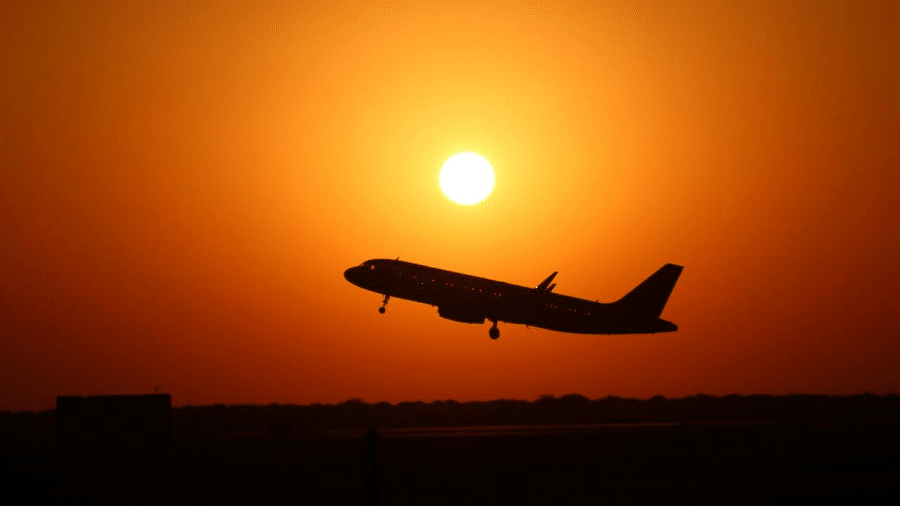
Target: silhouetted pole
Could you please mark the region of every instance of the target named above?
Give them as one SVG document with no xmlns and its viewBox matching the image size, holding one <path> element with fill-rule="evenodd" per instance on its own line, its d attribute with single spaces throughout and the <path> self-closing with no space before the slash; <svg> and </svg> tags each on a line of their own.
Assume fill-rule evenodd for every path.
<svg viewBox="0 0 900 506">
<path fill-rule="evenodd" d="M 363 501 L 363 505 L 374 506 L 379 504 L 378 476 L 377 475 L 378 462 L 377 449 L 377 433 L 374 429 L 366 432 L 364 439 L 365 443 L 364 468 Z"/>
</svg>

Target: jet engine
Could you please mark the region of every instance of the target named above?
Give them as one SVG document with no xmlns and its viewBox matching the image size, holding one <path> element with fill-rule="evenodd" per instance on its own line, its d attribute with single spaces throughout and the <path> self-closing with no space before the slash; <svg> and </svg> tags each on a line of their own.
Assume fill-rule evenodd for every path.
<svg viewBox="0 0 900 506">
<path fill-rule="evenodd" d="M 486 318 L 482 313 L 478 312 L 475 308 L 464 306 L 457 306 L 440 306 L 438 309 L 439 316 L 443 318 L 458 322 L 467 323 L 483 324 Z"/>
</svg>

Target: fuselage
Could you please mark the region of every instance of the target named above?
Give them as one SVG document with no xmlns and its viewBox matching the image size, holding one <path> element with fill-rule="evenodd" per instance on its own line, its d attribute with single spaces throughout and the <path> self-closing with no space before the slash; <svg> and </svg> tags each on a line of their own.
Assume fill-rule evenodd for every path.
<svg viewBox="0 0 900 506">
<path fill-rule="evenodd" d="M 437 306 L 439 315 L 445 318 L 466 323 L 503 322 L 528 325 L 563 332 L 593 334 L 616 334 L 670 332 L 677 330 L 677 326 L 637 307 L 619 302 L 603 303 L 552 293 L 552 289 L 532 288 L 398 260 L 374 259 L 345 271 L 345 278 L 355 285 L 389 297 L 394 297 Z"/>
</svg>

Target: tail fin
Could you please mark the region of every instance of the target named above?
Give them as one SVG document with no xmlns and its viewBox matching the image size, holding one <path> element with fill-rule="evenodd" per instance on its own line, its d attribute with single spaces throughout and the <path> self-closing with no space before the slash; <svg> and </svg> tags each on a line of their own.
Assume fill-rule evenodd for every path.
<svg viewBox="0 0 900 506">
<path fill-rule="evenodd" d="M 659 318 L 676 283 L 684 267 L 672 264 L 666 264 L 614 304 L 622 306 L 627 312 L 637 312 Z"/>
</svg>

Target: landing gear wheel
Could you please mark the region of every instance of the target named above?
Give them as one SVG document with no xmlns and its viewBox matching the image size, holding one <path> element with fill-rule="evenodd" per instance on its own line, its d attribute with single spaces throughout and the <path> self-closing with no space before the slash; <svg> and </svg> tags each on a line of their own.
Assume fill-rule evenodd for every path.
<svg viewBox="0 0 900 506">
<path fill-rule="evenodd" d="M 390 295 L 385 294 L 387 295 L 384 295 L 383 303 L 382 305 L 378 310 L 380 314 L 385 314 L 386 310 L 386 304 L 387 304 L 390 297 Z"/>
<path fill-rule="evenodd" d="M 492 340 L 496 340 L 500 337 L 500 332 L 498 326 L 497 328 L 496 323 L 489 330 L 489 336 Z"/>
<path fill-rule="evenodd" d="M 379 306 L 378 311 L 381 314 L 385 314 L 386 310 L 386 308 L 384 307 L 380 307 Z"/>
</svg>

